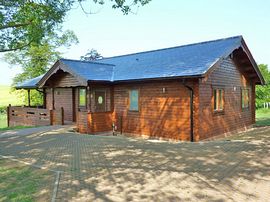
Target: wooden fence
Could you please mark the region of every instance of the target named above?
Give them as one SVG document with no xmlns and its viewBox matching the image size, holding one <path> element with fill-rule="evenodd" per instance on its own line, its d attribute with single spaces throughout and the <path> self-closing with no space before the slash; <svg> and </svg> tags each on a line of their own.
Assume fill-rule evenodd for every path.
<svg viewBox="0 0 270 202">
<path fill-rule="evenodd" d="M 58 125 L 64 125 L 64 112 L 63 108 L 59 109 L 52 110 L 37 108 L 24 107 L 12 106 L 8 106 L 7 109 L 7 117 L 8 127 L 17 126 L 37 126 Z"/>
</svg>

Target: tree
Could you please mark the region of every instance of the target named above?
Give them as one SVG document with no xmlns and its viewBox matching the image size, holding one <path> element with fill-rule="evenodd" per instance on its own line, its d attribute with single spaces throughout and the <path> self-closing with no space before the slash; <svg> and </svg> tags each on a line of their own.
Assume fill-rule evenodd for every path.
<svg viewBox="0 0 270 202">
<path fill-rule="evenodd" d="M 41 44 L 35 44 L 33 43 L 28 47 L 22 50 L 13 52 L 5 53 L 4 60 L 13 66 L 18 65 L 22 67 L 23 72 L 15 76 L 13 80 L 13 86 L 23 81 L 36 77 L 45 73 L 52 65 L 55 61 L 61 57 L 61 53 L 59 50 L 59 48 L 64 46 L 69 47 L 74 43 L 78 43 L 78 39 L 72 31 L 67 31 L 61 35 L 51 34 L 47 37 L 42 39 Z M 42 97 L 39 92 L 32 91 L 31 98 L 32 104 L 42 104 Z M 20 93 L 26 102 L 27 97 L 25 93 Z"/>
<path fill-rule="evenodd" d="M 67 13 L 69 11 L 78 4 L 80 5 L 83 10 L 82 2 L 87 2 L 87 1 L 102 5 L 105 3 L 105 0 L 32 0 L 1 0 L 0 3 L 0 52 L 5 52 L 10 51 L 21 50 L 33 44 L 39 44 L 45 38 L 51 34 L 61 30 L 61 25 L 64 20 Z M 125 0 L 107 0 L 106 2 L 112 2 L 112 8 L 121 10 L 123 14 L 127 14 L 131 12 L 131 7 L 135 5 L 146 5 L 151 0 L 132 0 L 130 4 Z"/>
<path fill-rule="evenodd" d="M 104 58 L 101 56 L 102 55 L 98 53 L 97 50 L 93 49 L 89 50 L 88 51 L 85 55 L 80 57 L 81 60 L 84 61 L 91 61 L 98 60 Z"/>
<path fill-rule="evenodd" d="M 267 85 L 261 86 L 256 86 L 256 104 L 257 108 L 262 107 L 263 103 L 270 102 L 270 72 L 267 65 L 263 64 L 261 64 L 260 63 L 259 68 L 265 80 L 266 84 Z"/>
</svg>

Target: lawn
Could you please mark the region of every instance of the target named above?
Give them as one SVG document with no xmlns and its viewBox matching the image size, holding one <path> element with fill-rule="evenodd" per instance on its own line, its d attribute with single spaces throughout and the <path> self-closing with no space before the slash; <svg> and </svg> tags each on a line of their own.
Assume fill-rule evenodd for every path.
<svg viewBox="0 0 270 202">
<path fill-rule="evenodd" d="M 3 128 L 7 127 L 7 118 L 6 114 L 0 113 L 0 129 Z"/>
<path fill-rule="evenodd" d="M 11 92 L 11 87 L 9 86 L 4 85 L 0 85 L 0 107 L 5 107 L 9 105 L 9 104 L 14 105 L 23 105 L 23 99 L 16 94 L 16 92 Z"/>
<path fill-rule="evenodd" d="M 0 201 L 15 201 L 26 202 L 37 201 L 47 201 L 51 200 L 53 185 L 55 174 L 49 171 L 43 170 L 29 166 L 27 166 L 21 163 L 5 159 L 0 159 Z"/>
<path fill-rule="evenodd" d="M 258 109 L 256 112 L 256 125 L 254 126 L 270 126 L 270 109 Z"/>
<path fill-rule="evenodd" d="M 11 87 L 6 85 L 0 85 L 0 129 L 2 128 L 6 128 L 7 126 L 7 118 L 5 113 L 1 113 L 9 104 L 14 105 L 23 105 L 23 99 L 16 94 L 15 92 L 11 92 Z"/>
</svg>

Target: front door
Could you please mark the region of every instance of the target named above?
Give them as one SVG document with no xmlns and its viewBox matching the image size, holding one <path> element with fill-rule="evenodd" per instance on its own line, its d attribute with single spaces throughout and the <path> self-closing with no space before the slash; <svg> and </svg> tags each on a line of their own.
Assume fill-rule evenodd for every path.
<svg viewBox="0 0 270 202">
<path fill-rule="evenodd" d="M 105 91 L 95 91 L 95 111 L 98 112 L 105 112 L 106 110 L 106 102 Z"/>
</svg>

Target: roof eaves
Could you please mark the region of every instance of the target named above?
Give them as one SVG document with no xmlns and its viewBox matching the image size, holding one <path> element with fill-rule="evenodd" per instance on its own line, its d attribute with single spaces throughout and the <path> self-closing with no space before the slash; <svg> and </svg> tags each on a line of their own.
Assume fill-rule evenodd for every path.
<svg viewBox="0 0 270 202">
<path fill-rule="evenodd" d="M 34 86 L 15 86 L 15 89 L 19 90 L 20 89 L 35 89 L 39 86 L 36 85 Z"/>
<path fill-rule="evenodd" d="M 193 74 L 195 75 L 182 76 L 166 77 L 156 77 L 150 78 L 134 79 L 118 80 L 114 80 L 113 83 L 117 83 L 132 82 L 147 81 L 164 80 L 172 80 L 181 79 L 185 79 L 200 78 L 205 76 L 202 74 Z"/>
<path fill-rule="evenodd" d="M 256 62 L 250 51 L 243 38 L 242 37 L 242 41 L 241 42 L 243 50 L 246 54 L 250 61 L 252 65 L 260 80 L 261 84 L 261 85 L 265 85 L 265 81 L 262 75 Z"/>
</svg>

